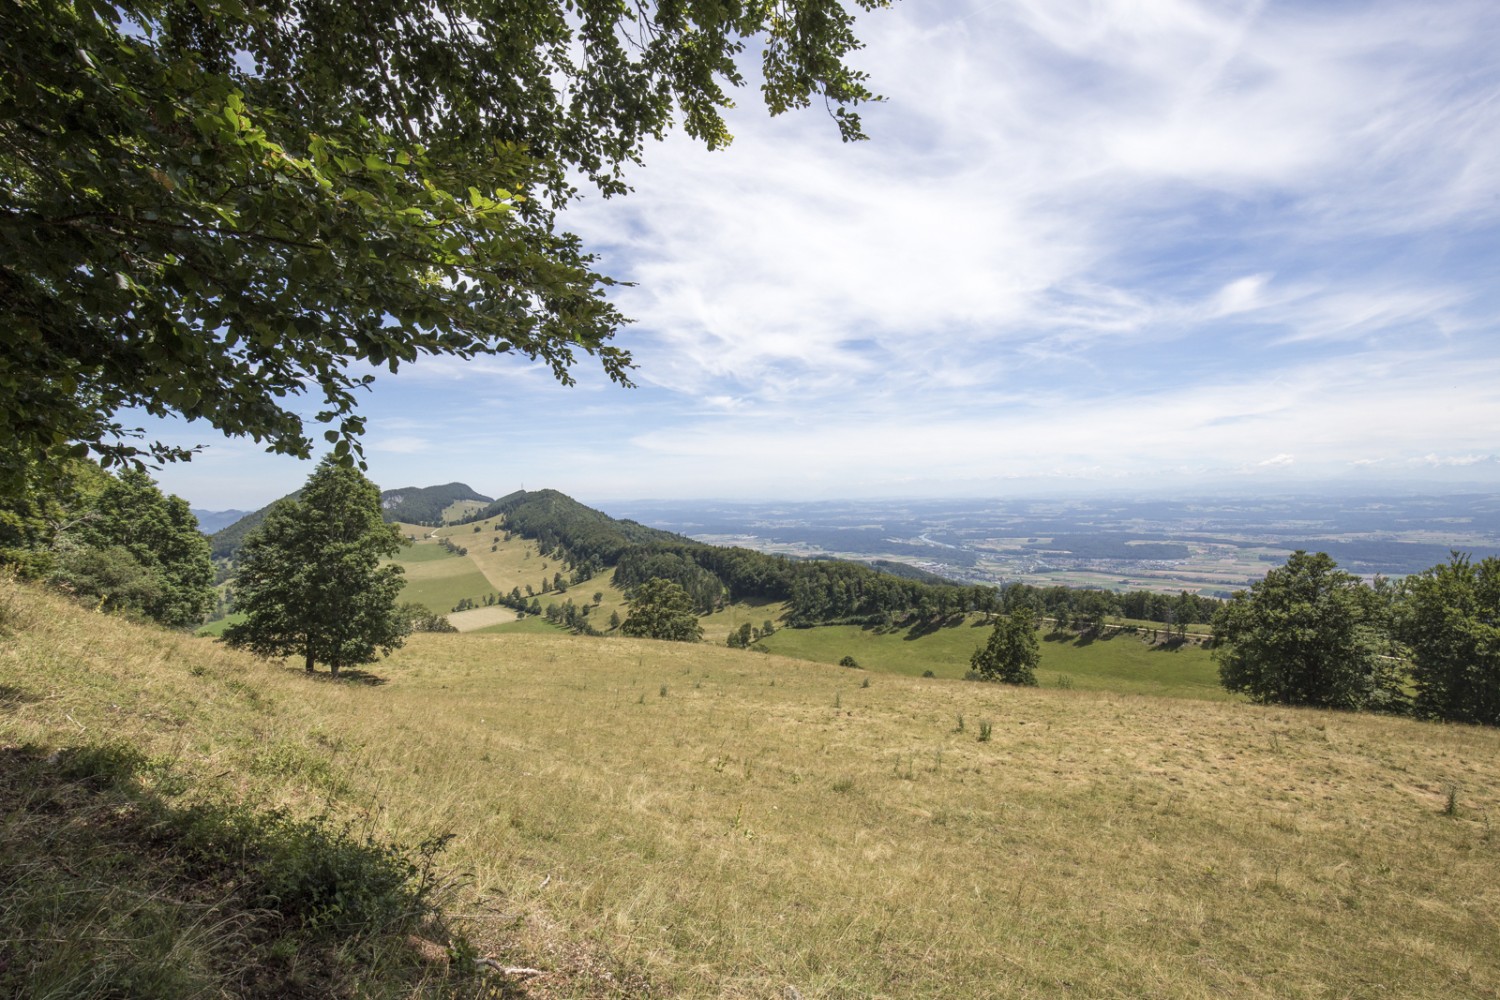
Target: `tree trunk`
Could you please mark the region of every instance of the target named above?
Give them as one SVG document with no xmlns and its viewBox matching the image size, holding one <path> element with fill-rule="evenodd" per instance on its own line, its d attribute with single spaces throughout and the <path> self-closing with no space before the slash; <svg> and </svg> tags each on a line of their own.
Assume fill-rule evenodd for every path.
<svg viewBox="0 0 1500 1000">
<path fill-rule="evenodd" d="M 311 650 L 308 650 L 305 655 L 305 669 L 307 673 L 312 674 L 314 671 L 314 659 Z"/>
<path fill-rule="evenodd" d="M 330 663 L 330 669 L 333 677 L 338 677 L 340 672 L 340 666 L 337 661 Z"/>
</svg>

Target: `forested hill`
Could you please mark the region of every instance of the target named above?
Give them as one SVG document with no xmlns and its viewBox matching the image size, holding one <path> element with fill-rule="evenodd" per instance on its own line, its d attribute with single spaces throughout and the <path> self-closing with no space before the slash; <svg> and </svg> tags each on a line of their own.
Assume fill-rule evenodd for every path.
<svg viewBox="0 0 1500 1000">
<path fill-rule="evenodd" d="M 264 520 L 271 507 L 283 500 L 294 499 L 301 495 L 301 489 L 246 515 L 228 526 L 209 535 L 212 559 L 232 559 L 248 533 L 260 525 Z"/>
<path fill-rule="evenodd" d="M 964 611 L 996 609 L 1003 599 L 994 587 L 960 585 L 902 567 L 899 575 L 859 563 L 829 559 L 797 560 L 743 549 L 702 544 L 688 537 L 609 517 L 554 490 L 510 493 L 472 516 L 471 521 L 503 516 L 506 529 L 538 542 L 543 551 L 554 552 L 567 561 L 579 579 L 613 567 L 615 585 L 627 590 L 655 576 L 671 580 L 687 589 L 699 611 L 707 612 L 737 599 L 758 599 L 788 602 L 787 622 L 792 625 L 889 621 L 909 615 L 944 616 Z"/>
<path fill-rule="evenodd" d="M 441 523 L 444 511 L 454 503 L 465 501 L 488 504 L 492 502 L 491 498 L 478 493 L 463 483 L 454 482 L 444 485 L 421 488 L 411 487 L 382 491 L 381 496 L 382 515 L 386 520 L 436 526 Z"/>
<path fill-rule="evenodd" d="M 382 491 L 381 496 L 382 516 L 386 521 L 436 525 L 441 522 L 443 511 L 455 502 L 464 501 L 491 503 L 490 498 L 476 492 L 465 484 L 456 482 L 444 485 L 420 488 L 411 487 Z M 215 559 L 232 558 L 242 543 L 246 534 L 260 524 L 274 503 L 300 496 L 299 490 L 241 518 L 230 525 L 210 535 L 211 553 Z"/>
</svg>

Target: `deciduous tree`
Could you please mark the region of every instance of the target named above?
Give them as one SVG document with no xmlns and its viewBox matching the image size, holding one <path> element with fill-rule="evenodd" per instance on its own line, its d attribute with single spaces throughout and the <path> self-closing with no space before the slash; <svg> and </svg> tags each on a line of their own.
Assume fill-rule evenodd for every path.
<svg viewBox="0 0 1500 1000">
<path fill-rule="evenodd" d="M 971 659 L 972 669 L 984 680 L 991 680 L 1023 686 L 1036 686 L 1035 670 L 1040 660 L 1036 618 L 1031 610 L 1023 607 L 998 618 L 989 638 L 984 646 L 976 650 Z"/>
<path fill-rule="evenodd" d="M 660 578 L 651 578 L 636 587 L 629 600 L 629 611 L 619 630 L 627 636 L 644 637 L 667 640 L 695 642 L 702 638 L 702 629 L 694 612 L 691 598 L 681 586 L 671 581 Z"/>
<path fill-rule="evenodd" d="M 126 602 L 156 622 L 174 628 L 192 628 L 202 623 L 214 606 L 213 573 L 208 540 L 198 529 L 197 521 L 185 499 L 164 494 L 146 473 L 131 469 L 106 478 L 102 488 L 62 537 L 65 568 L 75 589 L 92 587 L 84 570 L 86 564 L 102 565 L 96 557 L 68 556 L 68 549 L 116 550 L 107 562 L 118 572 L 123 554 L 134 560 L 153 582 L 151 596 Z M 102 577 L 93 583 L 107 588 Z M 107 591 L 97 591 L 101 597 L 109 597 Z"/>
<path fill-rule="evenodd" d="M 566 384 L 579 351 L 596 356 L 611 379 L 626 382 L 630 355 L 609 343 L 623 320 L 603 294 L 611 283 L 575 236 L 555 229 L 554 212 L 574 196 L 574 178 L 585 178 L 609 196 L 627 191 L 623 170 L 675 123 L 712 148 L 730 142 L 723 117 L 749 44 L 759 49 L 764 100 L 772 114 L 823 100 L 846 140 L 862 137 L 855 106 L 874 97 L 846 59 L 859 45 L 841 0 L 788 0 L 775 4 L 463 0 L 261 0 L 14 0 L 0 5 L 0 300 L 6 304 L 6 335 L 0 339 L 0 484 L 13 490 L 30 461 L 92 451 L 107 460 L 186 457 L 179 447 L 134 444 L 116 416 L 125 407 L 201 420 L 284 453 L 308 457 L 314 445 L 288 396 L 314 392 L 341 458 L 358 451 L 357 391 L 370 382 L 367 366 L 398 367 L 423 355 L 471 356 L 514 352 L 544 362 Z"/>
<path fill-rule="evenodd" d="M 1491 557 L 1474 564 L 1469 557 L 1455 552 L 1449 563 L 1406 578 L 1400 586 L 1395 633 L 1410 651 L 1415 712 L 1430 718 L 1500 726 L 1500 559 Z"/>
<path fill-rule="evenodd" d="M 1270 571 L 1247 591 L 1239 591 L 1220 609 L 1213 622 L 1221 682 L 1227 690 L 1243 693 L 1260 702 L 1342 709 L 1392 709 L 1400 706 L 1400 683 L 1393 661 L 1382 657 L 1382 602 L 1358 577 L 1341 570 L 1327 553 L 1310 554 L 1298 549 L 1283 566 Z"/>
<path fill-rule="evenodd" d="M 300 656 L 309 674 L 317 662 L 326 663 L 336 676 L 343 667 L 370 662 L 402 645 L 412 623 L 396 606 L 403 583 L 401 566 L 380 563 L 404 544 L 397 527 L 382 521 L 378 488 L 359 472 L 327 457 L 317 466 L 298 499 L 285 499 L 272 506 L 261 526 L 249 535 L 240 551 L 235 606 L 247 619 L 224 630 L 224 642 L 267 656 Z"/>
</svg>

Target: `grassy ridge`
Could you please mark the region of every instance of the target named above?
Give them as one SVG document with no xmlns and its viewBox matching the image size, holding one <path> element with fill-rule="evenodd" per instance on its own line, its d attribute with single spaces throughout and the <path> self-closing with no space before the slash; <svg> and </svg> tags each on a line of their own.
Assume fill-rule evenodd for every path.
<svg viewBox="0 0 1500 1000">
<path fill-rule="evenodd" d="M 1392 719 L 1086 691 L 1025 690 L 853 670 L 707 646 L 548 635 L 420 635 L 373 671 L 388 683 L 318 683 L 201 640 L 133 627 L 24 590 L 13 599 L 26 623 L 0 646 L 0 743 L 58 749 L 101 738 L 127 744 L 180 786 L 311 815 L 329 806 L 375 836 L 409 843 L 451 831 L 447 865 L 473 874 L 456 906 L 480 950 L 548 970 L 527 988 L 531 997 L 616 996 L 801 997 L 1493 997 L 1500 988 L 1500 849 L 1490 824 L 1500 805 L 1500 732 Z"/>
</svg>

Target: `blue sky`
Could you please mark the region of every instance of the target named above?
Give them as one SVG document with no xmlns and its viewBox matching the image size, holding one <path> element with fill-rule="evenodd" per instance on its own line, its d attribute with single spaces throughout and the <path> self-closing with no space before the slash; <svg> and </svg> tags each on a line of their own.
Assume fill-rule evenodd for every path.
<svg viewBox="0 0 1500 1000">
<path fill-rule="evenodd" d="M 1500 483 L 1500 66 L 1500 6 L 1482 2 L 1205 3 L 1182 0 L 960 0 L 906 3 L 862 18 L 860 61 L 887 102 L 864 110 L 870 142 L 845 146 L 821 108 L 768 119 L 750 88 L 731 117 L 734 145 L 712 154 L 677 136 L 650 150 L 628 198 L 587 198 L 564 215 L 613 275 L 638 283 L 616 297 L 633 322 L 617 340 L 636 356 L 638 389 L 612 387 L 585 360 L 572 389 L 518 360 L 429 360 L 379 382 L 367 401 L 369 474 L 385 488 L 462 480 L 488 494 L 553 486 L 589 502 L 631 498 L 820 498 L 1228 488 L 1254 492 L 1296 485 Z M 300 485 L 308 466 L 180 426 L 173 438 L 211 447 L 190 465 L 161 470 L 161 483 L 201 508 L 253 508 Z"/>
</svg>

